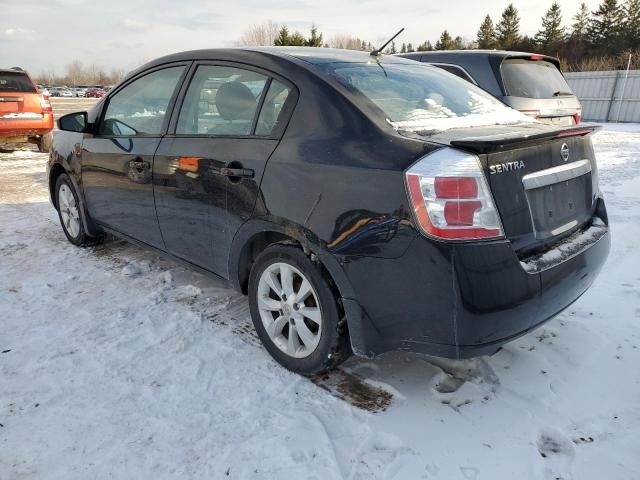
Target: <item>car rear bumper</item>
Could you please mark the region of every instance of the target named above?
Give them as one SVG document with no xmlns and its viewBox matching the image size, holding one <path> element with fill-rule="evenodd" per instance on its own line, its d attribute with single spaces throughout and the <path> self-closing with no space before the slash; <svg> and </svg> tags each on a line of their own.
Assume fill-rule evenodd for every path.
<svg viewBox="0 0 640 480">
<path fill-rule="evenodd" d="M 0 118 L 0 139 L 4 137 L 44 135 L 52 131 L 54 126 L 53 113 L 44 113 L 41 118 Z"/>
<path fill-rule="evenodd" d="M 354 352 L 364 356 L 373 356 L 392 350 L 401 350 L 453 358 L 466 358 L 492 353 L 502 345 L 534 329 L 554 317 L 578 299 L 591 285 L 607 258 L 610 246 L 609 228 L 604 226 L 604 234 L 563 261 L 540 271 L 527 271 L 508 241 L 454 245 L 435 242 L 419 236 L 401 258 L 392 260 L 371 258 L 350 259 L 343 268 L 357 298 L 344 300 Z M 599 216 L 606 222 L 604 203 L 600 201 Z"/>
</svg>

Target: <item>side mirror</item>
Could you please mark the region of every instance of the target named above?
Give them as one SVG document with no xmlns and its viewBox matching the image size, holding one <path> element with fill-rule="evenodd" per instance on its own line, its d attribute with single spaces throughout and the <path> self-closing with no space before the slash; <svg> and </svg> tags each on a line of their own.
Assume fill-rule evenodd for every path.
<svg viewBox="0 0 640 480">
<path fill-rule="evenodd" d="M 60 130 L 73 132 L 84 133 L 88 131 L 88 117 L 87 112 L 77 112 L 75 113 L 68 114 L 59 118 L 58 122 L 58 126 Z"/>
</svg>

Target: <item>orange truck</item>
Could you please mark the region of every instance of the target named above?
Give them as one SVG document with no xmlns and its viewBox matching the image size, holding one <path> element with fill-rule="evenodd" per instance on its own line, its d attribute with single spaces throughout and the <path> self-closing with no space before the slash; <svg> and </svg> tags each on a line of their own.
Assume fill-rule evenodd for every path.
<svg viewBox="0 0 640 480">
<path fill-rule="evenodd" d="M 52 132 L 54 125 L 53 111 L 48 96 L 40 92 L 28 73 L 17 67 L 9 69 L 0 69 L 0 144 L 13 143 L 36 143 L 40 152 L 48 152 L 51 144 Z"/>
</svg>

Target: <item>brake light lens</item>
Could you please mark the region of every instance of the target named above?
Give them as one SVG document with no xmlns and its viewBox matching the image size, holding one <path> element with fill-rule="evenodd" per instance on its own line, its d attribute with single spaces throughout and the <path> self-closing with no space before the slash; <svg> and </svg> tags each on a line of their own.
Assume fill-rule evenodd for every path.
<svg viewBox="0 0 640 480">
<path fill-rule="evenodd" d="M 504 235 L 497 210 L 477 156 L 451 148 L 443 148 L 422 158 L 405 172 L 405 178 L 410 199 L 417 222 L 424 233 L 435 238 L 447 240 L 465 240 L 499 238 Z"/>
<path fill-rule="evenodd" d="M 51 104 L 48 97 L 43 94 L 41 97 L 40 101 L 40 105 L 42 110 L 42 113 L 51 113 L 53 112 Z"/>
<path fill-rule="evenodd" d="M 477 195 L 477 184 L 474 178 L 460 177 L 436 177 L 434 183 L 435 192 L 437 197 L 442 199 L 449 198 L 453 199 L 460 198 L 475 198 Z"/>
<path fill-rule="evenodd" d="M 581 120 L 581 113 L 579 112 L 573 115 L 575 123 L 576 124 L 580 124 Z"/>
<path fill-rule="evenodd" d="M 534 54 L 530 56 L 530 59 L 536 61 L 544 59 L 544 56 L 540 54 Z"/>
</svg>

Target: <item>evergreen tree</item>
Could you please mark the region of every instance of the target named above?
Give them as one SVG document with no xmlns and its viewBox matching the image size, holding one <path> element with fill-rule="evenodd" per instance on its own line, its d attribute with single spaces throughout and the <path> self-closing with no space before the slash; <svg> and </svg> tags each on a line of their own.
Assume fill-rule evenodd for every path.
<svg viewBox="0 0 640 480">
<path fill-rule="evenodd" d="M 311 35 L 305 42 L 306 46 L 313 47 L 321 47 L 323 43 L 323 37 L 321 32 L 318 36 L 318 28 L 316 25 L 312 25 L 311 30 Z"/>
<path fill-rule="evenodd" d="M 640 0 L 626 0 L 624 7 L 624 14 L 625 18 L 624 25 L 625 38 L 626 42 L 625 48 L 640 49 Z"/>
<path fill-rule="evenodd" d="M 493 22 L 489 14 L 487 14 L 477 33 L 477 40 L 478 48 L 483 49 L 492 49 L 496 48 L 496 33 Z"/>
<path fill-rule="evenodd" d="M 571 33 L 571 37 L 580 41 L 583 41 L 586 37 L 590 19 L 590 12 L 586 4 L 587 3 L 582 3 L 577 13 L 574 15 Z"/>
<path fill-rule="evenodd" d="M 458 36 L 454 39 L 453 44 L 453 48 L 451 49 L 457 50 L 461 50 L 466 49 L 466 46 L 464 41 L 462 37 Z"/>
<path fill-rule="evenodd" d="M 407 48 L 405 43 L 403 41 L 401 48 L 400 53 L 407 53 Z"/>
<path fill-rule="evenodd" d="M 535 40 L 543 52 L 549 54 L 555 54 L 565 39 L 565 29 L 562 25 L 562 17 L 560 5 L 556 2 L 554 2 L 542 18 L 542 28 L 536 33 Z"/>
<path fill-rule="evenodd" d="M 535 39 L 526 35 L 524 35 L 519 38 L 518 42 L 514 45 L 513 49 L 518 51 L 527 52 L 535 52 L 538 47 L 537 43 Z"/>
<path fill-rule="evenodd" d="M 391 48 L 390 46 L 389 53 L 392 54 L 396 54 L 397 52 L 395 42 L 392 41 L 391 44 Z"/>
<path fill-rule="evenodd" d="M 597 11 L 593 12 L 593 16 L 588 29 L 588 39 L 594 51 L 599 54 L 617 54 L 621 50 L 621 46 L 623 12 L 617 0 L 604 0 L 600 5 Z"/>
<path fill-rule="evenodd" d="M 289 45 L 289 32 L 287 27 L 286 26 L 282 26 L 274 42 L 275 47 L 276 46 L 284 46 Z"/>
<path fill-rule="evenodd" d="M 421 44 L 417 47 L 417 51 L 432 51 L 433 49 L 433 47 L 430 41 L 425 41 L 425 42 Z"/>
<path fill-rule="evenodd" d="M 439 39 L 436 43 L 435 48 L 437 50 L 451 50 L 455 48 L 454 41 L 450 35 L 447 30 L 444 30 L 441 35 Z"/>
<path fill-rule="evenodd" d="M 408 53 L 410 53 L 415 51 L 411 43 L 408 43 L 406 47 L 407 54 Z"/>
<path fill-rule="evenodd" d="M 519 32 L 520 25 L 520 21 L 517 10 L 511 2 L 503 12 L 501 18 L 496 27 L 498 44 L 501 48 L 512 51 L 521 39 Z"/>
<path fill-rule="evenodd" d="M 294 46 L 306 46 L 307 42 L 307 41 L 304 37 L 300 32 L 296 31 L 289 37 L 289 45 Z"/>
</svg>

